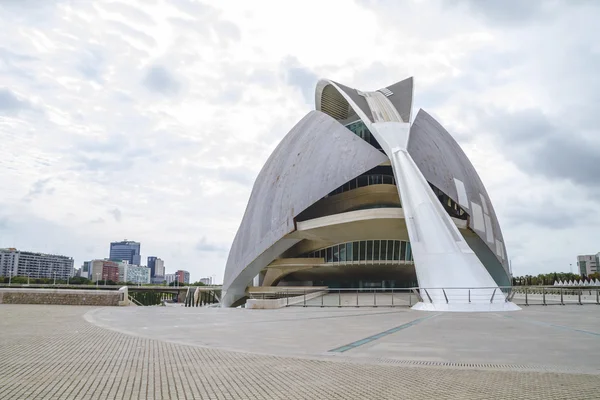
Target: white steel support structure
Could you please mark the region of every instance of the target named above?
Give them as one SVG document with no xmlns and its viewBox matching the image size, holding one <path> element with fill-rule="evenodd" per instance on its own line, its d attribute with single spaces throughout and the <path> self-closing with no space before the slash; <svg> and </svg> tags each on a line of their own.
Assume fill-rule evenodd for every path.
<svg viewBox="0 0 600 400">
<path fill-rule="evenodd" d="M 347 94 L 333 82 L 326 81 L 338 90 L 366 125 L 382 147 L 389 158 L 398 183 L 397 187 L 405 217 L 415 262 L 415 269 L 423 301 L 415 305 L 412 309 L 432 311 L 506 311 L 521 310 L 515 303 L 506 301 L 506 297 L 481 262 L 468 245 L 449 216 L 441 205 L 407 150 L 410 128 L 410 121 L 403 121 L 393 105 L 380 91 L 363 93 L 372 114 L 373 123 Z"/>
</svg>

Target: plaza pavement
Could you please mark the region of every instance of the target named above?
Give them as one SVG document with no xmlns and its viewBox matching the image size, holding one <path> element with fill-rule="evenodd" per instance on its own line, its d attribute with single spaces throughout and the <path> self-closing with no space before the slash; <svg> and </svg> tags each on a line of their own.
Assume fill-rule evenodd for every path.
<svg viewBox="0 0 600 400">
<path fill-rule="evenodd" d="M 515 313 L 437 314 L 390 308 L 289 308 L 278 310 L 261 310 L 161 307 L 113 307 L 99 308 L 68 306 L 0 305 L 0 399 L 403 399 L 600 399 L 600 306 L 533 306 Z"/>
</svg>

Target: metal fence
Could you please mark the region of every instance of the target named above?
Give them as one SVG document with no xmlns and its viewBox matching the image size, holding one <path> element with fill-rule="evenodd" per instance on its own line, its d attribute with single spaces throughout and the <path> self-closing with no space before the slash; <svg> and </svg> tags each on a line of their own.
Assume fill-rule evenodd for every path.
<svg viewBox="0 0 600 400">
<path fill-rule="evenodd" d="M 283 290 L 253 297 L 267 299 L 286 299 L 286 306 L 305 307 L 410 307 L 419 302 L 442 302 L 451 303 L 455 302 L 482 303 L 487 302 L 494 303 L 511 301 L 520 306 L 541 305 L 576 305 L 593 304 L 600 305 L 600 287 L 580 287 L 510 286 L 512 287 L 480 288 L 366 288 L 356 289 L 342 288 L 336 289 L 332 288 L 306 289 L 300 292 L 297 288 L 290 292 Z"/>
</svg>

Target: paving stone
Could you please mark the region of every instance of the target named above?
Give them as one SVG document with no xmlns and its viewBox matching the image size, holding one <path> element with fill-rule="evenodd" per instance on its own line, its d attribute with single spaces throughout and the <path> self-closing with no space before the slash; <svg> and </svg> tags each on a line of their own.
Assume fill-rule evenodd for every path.
<svg viewBox="0 0 600 400">
<path fill-rule="evenodd" d="M 140 337 L 102 328 L 86 321 L 83 317 L 90 307 L 23 305 L 0 305 L 0 399 L 308 399 L 393 399 L 418 397 L 424 399 L 591 399 L 599 397 L 598 376 L 593 374 L 559 373 L 447 367 L 418 367 L 399 364 L 379 364 L 290 357 L 262 355 L 180 344 Z"/>
</svg>

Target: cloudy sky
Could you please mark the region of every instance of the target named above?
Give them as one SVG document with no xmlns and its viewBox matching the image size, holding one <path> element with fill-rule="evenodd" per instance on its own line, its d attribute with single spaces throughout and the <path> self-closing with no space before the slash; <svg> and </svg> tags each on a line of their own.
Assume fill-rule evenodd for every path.
<svg viewBox="0 0 600 400">
<path fill-rule="evenodd" d="M 191 271 L 192 280 L 214 275 L 221 281 L 228 250 L 238 227 L 255 178 L 265 160 L 286 132 L 314 106 L 313 90 L 318 77 L 326 77 L 365 90 L 378 89 L 410 76 L 415 76 L 415 106 L 429 111 L 455 136 L 479 172 L 495 205 L 516 275 L 569 270 L 577 255 L 600 252 L 600 39 L 600 1 L 416 1 L 374 0 L 232 1 L 153 0 L 123 1 L 48 0 L 0 0 L 0 246 L 74 256 L 76 268 L 86 259 L 108 257 L 109 242 L 126 238 L 142 242 L 142 256 L 156 255 L 164 259 L 169 273 L 179 268 Z"/>
</svg>

